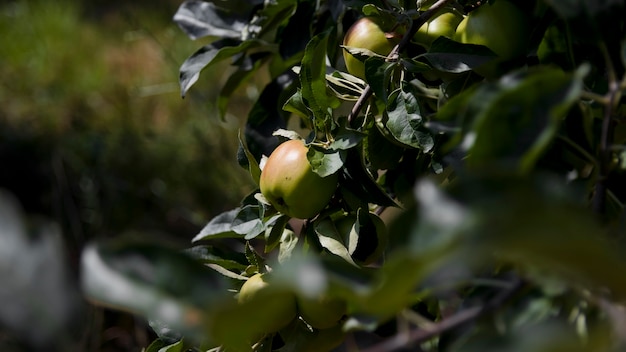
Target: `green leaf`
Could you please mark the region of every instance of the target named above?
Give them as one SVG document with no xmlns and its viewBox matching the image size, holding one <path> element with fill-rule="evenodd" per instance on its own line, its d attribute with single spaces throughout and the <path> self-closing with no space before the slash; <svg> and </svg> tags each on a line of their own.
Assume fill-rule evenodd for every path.
<svg viewBox="0 0 626 352">
<path fill-rule="evenodd" d="M 333 222 L 330 218 L 326 218 L 314 223 L 314 227 L 315 231 L 318 236 L 319 242 L 323 248 L 324 248 L 329 252 L 340 257 L 352 265 L 358 266 L 353 260 L 346 245 L 342 236 L 338 231 Z"/>
<path fill-rule="evenodd" d="M 258 163 L 248 148 L 245 142 L 242 138 L 241 134 L 238 134 L 239 144 L 239 150 L 243 151 L 245 155 L 247 161 L 246 165 L 251 176 L 256 185 L 259 185 L 261 171 Z"/>
<path fill-rule="evenodd" d="M 81 261 L 81 284 L 86 297 L 93 302 L 142 315 L 148 319 L 158 321 L 176 331 L 181 332 L 193 340 L 198 341 L 206 339 L 206 330 L 210 322 L 208 313 L 220 305 L 229 295 L 222 275 L 197 262 L 189 256 L 169 248 L 152 244 L 119 240 L 91 244 L 84 249 Z"/>
<path fill-rule="evenodd" d="M 356 148 L 352 148 L 347 151 L 347 155 L 345 160 L 340 179 L 340 190 L 344 195 L 344 199 L 347 193 L 356 198 L 359 203 L 373 203 L 382 206 L 397 206 L 394 200 L 378 185 L 373 177 L 364 166 L 360 155 Z M 355 209 L 363 206 L 362 204 L 358 204 Z"/>
<path fill-rule="evenodd" d="M 277 214 L 268 221 L 266 223 L 267 231 L 266 229 L 265 244 L 265 252 L 268 253 L 279 244 L 284 232 L 290 218 L 283 214 Z"/>
<path fill-rule="evenodd" d="M 312 145 L 307 152 L 307 157 L 311 166 L 313 171 L 322 177 L 327 177 L 337 172 L 343 166 L 346 153 L 344 150 L 339 150 L 333 151 L 327 150 L 323 150 Z"/>
<path fill-rule="evenodd" d="M 242 42 L 237 40 L 227 38 L 219 40 L 203 47 L 187 58 L 180 68 L 180 75 L 179 79 L 181 90 L 181 95 L 184 97 L 189 89 L 198 79 L 201 71 L 225 59 L 229 58 L 246 50 L 260 46 L 264 43 L 257 40 L 250 40 Z"/>
<path fill-rule="evenodd" d="M 394 69 L 397 67 L 397 63 L 387 62 L 385 57 L 372 56 L 366 59 L 364 63 L 365 78 L 375 95 L 380 99 L 385 102 L 387 101 L 389 86 L 389 82 L 393 74 Z"/>
<path fill-rule="evenodd" d="M 239 238 L 244 237 L 233 230 L 233 222 L 240 211 L 240 207 L 232 210 L 222 213 L 213 218 L 191 241 L 195 242 L 208 239 L 225 238 Z"/>
<path fill-rule="evenodd" d="M 215 246 L 207 245 L 203 245 L 199 246 L 194 246 L 185 250 L 186 253 L 199 262 L 207 264 L 216 264 L 228 270 L 235 270 L 243 272 L 248 265 L 247 259 L 243 253 L 235 252 L 236 251 L 222 249 Z"/>
<path fill-rule="evenodd" d="M 482 165 L 493 162 L 504 163 L 523 172 L 529 171 L 552 141 L 564 117 L 571 107 L 577 102 L 583 87 L 583 78 L 587 71 L 584 67 L 573 74 L 565 73 L 558 69 L 540 69 L 518 76 L 504 76 L 495 86 L 478 89 L 472 101 L 481 100 L 477 113 L 468 132 L 464 137 L 463 146 L 469 150 L 468 163 L 476 165 Z"/>
<path fill-rule="evenodd" d="M 239 210 L 232 223 L 232 230 L 236 233 L 244 236 L 244 239 L 249 240 L 256 237 L 266 230 L 260 215 L 260 207 L 257 205 L 246 205 Z"/>
<path fill-rule="evenodd" d="M 435 68 L 440 71 L 446 72 L 457 73 L 465 72 L 491 61 L 498 56 L 485 46 L 472 44 L 462 44 L 442 36 L 433 42 L 428 52 L 418 57 L 424 58 Z"/>
<path fill-rule="evenodd" d="M 571 185 L 564 184 L 561 179 L 543 175 L 521 176 L 510 171 L 497 174 L 463 174 L 448 191 L 443 191 L 430 180 L 424 180 L 418 183 L 415 190 L 419 211 L 413 231 L 410 248 L 419 257 L 429 257 L 433 268 L 437 267 L 465 271 L 497 263 L 512 263 L 516 266 L 560 278 L 572 284 L 595 289 L 608 289 L 615 297 L 626 298 L 626 278 L 621 274 L 626 268 L 626 261 L 618 248 L 613 244 L 593 213 L 587 209 L 584 194 Z"/>
<path fill-rule="evenodd" d="M 297 90 L 288 100 L 283 106 L 283 110 L 293 113 L 303 118 L 308 119 L 311 117 L 312 112 L 308 107 L 303 99 L 301 90 L 299 87 Z"/>
<path fill-rule="evenodd" d="M 326 58 L 328 37 L 331 32 L 327 31 L 315 36 L 310 40 L 306 47 L 304 56 L 302 60 L 299 76 L 300 77 L 302 98 L 306 103 L 313 114 L 317 128 L 325 132 L 326 126 L 331 118 L 331 107 L 337 105 L 335 98 L 328 96 L 326 82 Z"/>
<path fill-rule="evenodd" d="M 260 255 L 259 255 L 255 249 L 250 243 L 251 242 L 246 242 L 245 251 L 245 255 L 249 263 L 256 268 L 258 272 L 263 272 L 264 270 L 265 262 L 264 258 Z"/>
<path fill-rule="evenodd" d="M 334 137 L 334 139 L 329 146 L 330 149 L 335 150 L 346 150 L 355 147 L 367 136 L 365 133 L 352 129 L 340 126 Z"/>
<path fill-rule="evenodd" d="M 149 346 L 145 348 L 142 352 L 192 352 L 197 350 L 190 348 L 184 343 L 183 338 L 175 342 L 167 341 L 161 338 L 158 338 L 152 342 Z"/>
<path fill-rule="evenodd" d="M 423 119 L 421 115 L 419 103 L 414 94 L 399 89 L 392 94 L 388 103 L 387 108 L 388 121 L 386 123 L 387 128 L 396 140 L 410 147 L 416 148 L 428 153 L 434 146 L 434 141 L 432 137 L 423 127 Z"/>
</svg>

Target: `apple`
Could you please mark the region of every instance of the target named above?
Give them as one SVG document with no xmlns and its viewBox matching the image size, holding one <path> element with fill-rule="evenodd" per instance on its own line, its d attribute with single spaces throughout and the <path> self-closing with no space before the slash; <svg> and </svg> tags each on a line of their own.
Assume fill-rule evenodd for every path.
<svg viewBox="0 0 626 352">
<path fill-rule="evenodd" d="M 366 49 L 380 55 L 388 55 L 399 41 L 398 34 L 385 32 L 381 26 L 380 21 L 374 17 L 363 17 L 358 20 L 349 28 L 344 37 L 343 46 Z M 344 49 L 343 56 L 347 71 L 354 76 L 365 79 L 365 70 L 364 63 L 354 56 L 348 50 Z"/>
<path fill-rule="evenodd" d="M 478 74 L 489 75 L 493 74 L 498 63 L 523 55 L 528 49 L 530 33 L 529 24 L 524 12 L 508 0 L 496 0 L 493 4 L 486 2 L 470 13 L 459 23 L 453 39 L 462 43 L 483 45 L 489 48 L 497 55 L 498 59 L 482 66 L 475 70 Z"/>
<path fill-rule="evenodd" d="M 456 32 L 456 28 L 463 19 L 462 15 L 453 9 L 447 8 L 443 8 L 436 13 L 431 19 L 421 26 L 413 37 L 412 40 L 417 43 L 428 49 L 434 40 L 442 36 L 453 38 Z"/>
<path fill-rule="evenodd" d="M 346 312 L 347 306 L 346 302 L 338 298 L 332 298 L 328 296 L 323 295 L 314 298 L 304 297 L 298 297 L 297 300 L 298 311 L 302 319 L 312 327 L 318 329 L 326 329 L 337 325 Z"/>
<path fill-rule="evenodd" d="M 288 325 L 297 315 L 296 297 L 292 292 L 273 289 L 271 285 L 267 280 L 267 274 L 262 274 L 258 273 L 248 278 L 241 288 L 237 299 L 240 305 L 249 302 L 256 302 L 256 304 L 263 305 L 264 310 L 271 312 L 271 316 L 267 315 L 264 320 L 263 325 L 259 330 L 266 333 L 270 333 L 275 332 Z"/>
<path fill-rule="evenodd" d="M 339 233 L 343 237 L 352 258 L 357 264 L 364 265 L 369 265 L 379 260 L 383 253 L 388 243 L 388 233 L 385 223 L 375 214 L 369 213 L 365 216 L 358 217 L 354 214 L 350 214 L 337 220 L 335 225 Z"/>
<path fill-rule="evenodd" d="M 307 219 L 316 215 L 328 204 L 336 189 L 338 181 L 337 173 L 325 177 L 321 177 L 313 171 L 307 157 L 308 149 L 302 140 L 289 140 L 279 145 L 266 160 L 260 176 L 260 191 L 270 204 L 280 212 L 294 218 Z"/>
</svg>

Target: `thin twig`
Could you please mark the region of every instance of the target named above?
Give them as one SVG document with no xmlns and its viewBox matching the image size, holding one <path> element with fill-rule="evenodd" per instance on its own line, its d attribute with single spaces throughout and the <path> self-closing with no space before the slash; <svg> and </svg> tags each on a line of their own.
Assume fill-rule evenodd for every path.
<svg viewBox="0 0 626 352">
<path fill-rule="evenodd" d="M 412 21 L 408 31 L 404 35 L 400 42 L 394 47 L 387 57 L 387 61 L 394 62 L 399 59 L 399 53 L 409 44 L 411 39 L 419 29 L 423 25 L 431 18 L 444 6 L 452 0 L 439 0 L 417 18 Z M 348 122 L 352 122 L 358 115 L 368 99 L 372 96 L 373 92 L 369 84 L 368 84 L 353 107 L 348 117 Z"/>
<path fill-rule="evenodd" d="M 429 340 L 447 331 L 463 325 L 476 319 L 500 307 L 522 288 L 524 287 L 524 282 L 520 279 L 516 279 L 509 288 L 502 291 L 491 300 L 482 306 L 469 308 L 461 311 L 451 316 L 424 328 L 419 328 L 414 330 L 408 334 L 399 334 L 367 349 L 360 352 L 389 352 L 406 346 L 421 343 Z"/>
<path fill-rule="evenodd" d="M 594 193 L 592 201 L 593 210 L 598 214 L 604 214 L 606 209 L 606 197 L 608 176 L 611 170 L 611 158 L 612 154 L 611 147 L 614 139 L 613 130 L 615 122 L 613 117 L 614 108 L 620 94 L 620 83 L 617 78 L 615 69 L 611 60 L 608 50 L 603 43 L 600 48 L 605 58 L 608 80 L 608 91 L 606 94 L 606 104 L 604 104 L 604 112 L 600 140 L 600 144 L 598 152 L 600 165 L 598 180 L 595 185 Z"/>
</svg>

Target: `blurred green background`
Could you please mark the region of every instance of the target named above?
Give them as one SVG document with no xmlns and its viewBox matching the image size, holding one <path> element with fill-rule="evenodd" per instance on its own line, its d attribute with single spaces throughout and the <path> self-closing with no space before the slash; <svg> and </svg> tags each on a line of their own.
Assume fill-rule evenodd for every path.
<svg viewBox="0 0 626 352">
<path fill-rule="evenodd" d="M 76 272 L 82 246 L 95 239 L 129 235 L 164 240 L 183 247 L 213 215 L 236 206 L 243 196 L 253 190 L 252 180 L 236 162 L 237 136 L 251 104 L 257 98 L 258 90 L 254 83 L 232 97 L 229 113 L 225 121 L 218 119 L 214 103 L 223 80 L 224 66 L 206 72 L 184 100 L 179 95 L 178 68 L 203 42 L 189 40 L 171 19 L 182 0 L 104 1 L 78 1 L 20 0 L 0 3 L 0 163 L 0 187 L 15 195 L 28 215 L 46 218 L 60 225 L 71 268 Z M 89 318 L 74 347 L 81 351 L 138 351 L 153 338 L 144 322 L 129 315 L 94 308 L 88 312 Z M 8 346 L 13 336 L 0 328 L 0 346 Z"/>
</svg>

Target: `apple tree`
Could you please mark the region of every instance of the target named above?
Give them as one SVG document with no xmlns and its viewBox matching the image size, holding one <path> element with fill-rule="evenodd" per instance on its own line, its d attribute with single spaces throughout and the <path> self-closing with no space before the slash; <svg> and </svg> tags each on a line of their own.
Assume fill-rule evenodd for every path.
<svg viewBox="0 0 626 352">
<path fill-rule="evenodd" d="M 89 300 L 132 312 L 147 318 L 158 337 L 145 351 L 565 351 L 617 351 L 626 348 L 626 186 L 626 43 L 625 6 L 622 0 L 262 0 L 206 1 L 183 1 L 173 19 L 191 39 L 204 38 L 208 42 L 180 64 L 180 84 L 183 97 L 200 78 L 203 70 L 228 61 L 230 67 L 215 103 L 221 119 L 225 117 L 231 95 L 255 76 L 269 78 L 249 112 L 240 135 L 237 160 L 258 187 L 235 208 L 212 218 L 184 251 L 153 243 L 119 240 L 93 243 L 82 254 L 82 286 Z"/>
</svg>

